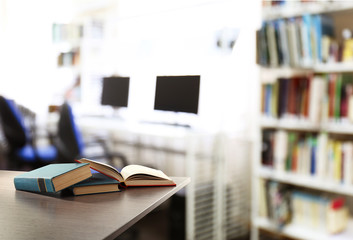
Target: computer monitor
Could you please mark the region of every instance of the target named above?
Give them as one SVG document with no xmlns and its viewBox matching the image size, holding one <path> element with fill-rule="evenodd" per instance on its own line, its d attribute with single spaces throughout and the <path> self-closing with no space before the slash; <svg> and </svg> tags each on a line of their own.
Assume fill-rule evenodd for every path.
<svg viewBox="0 0 353 240">
<path fill-rule="evenodd" d="M 154 109 L 158 110 L 189 113 L 196 114 L 198 113 L 199 100 L 200 82 L 200 75 L 187 75 L 183 76 L 157 76 L 156 83 L 155 99 L 154 104 Z"/>
<path fill-rule="evenodd" d="M 104 77 L 103 80 L 103 84 L 101 98 L 101 104 L 103 105 L 107 105 L 111 106 L 115 108 L 123 107 L 127 107 L 128 105 L 129 89 L 130 78 L 128 77 L 119 77 L 113 76 L 111 77 Z"/>
</svg>

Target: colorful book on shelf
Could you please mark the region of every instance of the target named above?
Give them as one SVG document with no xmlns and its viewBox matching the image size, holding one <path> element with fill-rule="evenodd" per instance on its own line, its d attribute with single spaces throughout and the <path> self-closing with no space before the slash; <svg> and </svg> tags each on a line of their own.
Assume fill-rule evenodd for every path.
<svg viewBox="0 0 353 240">
<path fill-rule="evenodd" d="M 300 24 L 300 26 L 302 41 L 303 65 L 306 66 L 312 66 L 313 62 L 312 53 L 311 38 L 312 38 L 311 34 L 312 18 L 310 14 L 306 14 L 302 16 L 301 26 Z"/>
<path fill-rule="evenodd" d="M 310 122 L 314 123 L 319 124 L 321 119 L 321 112 L 324 106 L 323 106 L 322 102 L 324 101 L 325 87 L 325 79 L 319 76 L 315 76 L 311 81 L 310 91 L 309 96 L 309 110 L 308 117 L 310 121 Z"/>
<path fill-rule="evenodd" d="M 328 111 L 328 118 L 330 119 L 334 118 L 334 114 L 335 98 L 335 87 L 336 83 L 337 75 L 336 73 L 331 73 L 330 75 L 329 73 L 327 77 L 328 81 L 328 92 L 327 92 L 329 100 Z"/>
<path fill-rule="evenodd" d="M 340 112 L 341 108 L 341 94 L 342 78 L 342 74 L 339 74 L 336 80 L 335 89 L 334 106 L 334 119 L 339 119 L 341 114 Z"/>
<path fill-rule="evenodd" d="M 267 42 L 269 51 L 269 62 L 270 66 L 274 67 L 278 66 L 278 56 L 277 47 L 275 30 L 274 21 L 268 21 L 266 25 L 266 32 Z"/>
<path fill-rule="evenodd" d="M 14 178 L 14 184 L 16 189 L 20 190 L 36 192 L 45 192 L 52 193 L 57 192 L 70 186 L 86 179 L 92 176 L 88 163 L 59 163 L 57 164 L 50 164 L 40 168 L 27 172 L 23 173 L 19 175 Z"/>
<path fill-rule="evenodd" d="M 320 230 L 331 234 L 335 234 L 341 232 L 346 229 L 348 220 L 348 209 L 345 205 L 345 200 L 340 197 L 334 198 L 329 196 L 325 194 L 315 194 L 300 190 L 293 190 L 291 194 L 292 218 L 292 224 L 299 226 L 305 226 L 306 228 Z"/>
<path fill-rule="evenodd" d="M 75 184 L 70 187 L 74 195 L 80 195 L 95 194 L 100 193 L 115 192 L 120 191 L 119 186 L 119 181 L 118 181 L 98 172 L 94 172 L 91 177 L 85 180 Z"/>
<path fill-rule="evenodd" d="M 278 81 L 278 111 L 277 116 L 280 118 L 284 117 L 288 112 L 288 99 L 289 87 L 290 79 L 288 78 L 279 78 Z"/>
<path fill-rule="evenodd" d="M 264 165 L 269 166 L 273 166 L 273 158 L 274 152 L 273 154 L 274 146 L 274 132 L 275 131 L 266 129 L 266 130 L 263 131 L 262 138 L 262 149 L 261 158 L 262 156 L 261 163 Z"/>
<path fill-rule="evenodd" d="M 174 186 L 176 185 L 174 181 L 164 173 L 160 170 L 144 166 L 138 165 L 128 165 L 121 169 L 121 171 L 107 164 L 92 160 L 84 158 L 75 161 L 82 163 L 88 163 L 91 168 L 107 176 L 119 181 L 121 185 L 129 187 L 130 186 Z"/>
<path fill-rule="evenodd" d="M 287 25 L 288 43 L 289 47 L 290 65 L 293 66 L 298 66 L 300 57 L 299 54 L 299 44 L 297 40 L 296 33 L 296 25 L 295 18 L 291 18 L 287 20 Z"/>
<path fill-rule="evenodd" d="M 279 47 L 281 51 L 282 57 L 282 65 L 285 66 L 289 66 L 290 64 L 289 48 L 288 43 L 288 37 L 286 24 L 285 20 L 281 19 L 278 19 L 277 22 L 278 31 L 279 43 Z"/>
</svg>

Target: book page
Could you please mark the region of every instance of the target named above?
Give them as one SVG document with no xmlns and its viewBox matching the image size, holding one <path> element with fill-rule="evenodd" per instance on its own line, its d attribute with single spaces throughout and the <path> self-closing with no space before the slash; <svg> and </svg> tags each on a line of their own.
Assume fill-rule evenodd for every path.
<svg viewBox="0 0 353 240">
<path fill-rule="evenodd" d="M 108 176 L 117 180 L 121 182 L 124 182 L 124 179 L 122 175 L 118 170 L 111 166 L 107 164 L 92 160 L 83 158 L 75 161 L 83 163 L 89 163 L 91 168 Z"/>
<path fill-rule="evenodd" d="M 160 170 L 158 170 L 151 168 L 139 165 L 128 165 L 121 170 L 121 174 L 124 178 L 126 180 L 134 175 L 145 175 L 154 176 L 158 178 L 171 180 L 169 177 Z"/>
</svg>

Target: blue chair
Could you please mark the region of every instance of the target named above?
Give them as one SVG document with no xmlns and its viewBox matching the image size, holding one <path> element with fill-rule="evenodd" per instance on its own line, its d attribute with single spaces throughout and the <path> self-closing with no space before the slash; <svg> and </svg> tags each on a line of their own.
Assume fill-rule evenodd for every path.
<svg viewBox="0 0 353 240">
<path fill-rule="evenodd" d="M 57 147 L 59 154 L 59 159 L 58 157 L 59 162 L 74 162 L 76 158 L 81 158 L 84 149 L 84 145 L 81 133 L 78 128 L 75 122 L 74 117 L 71 106 L 65 101 L 60 107 L 59 112 L 59 120 L 57 128 L 57 134 L 55 138 L 55 144 Z"/>
<path fill-rule="evenodd" d="M 55 146 L 51 145 L 37 147 L 35 143 L 35 137 L 28 127 L 25 126 L 23 116 L 14 101 L 1 96 L 0 97 L 0 117 L 4 136 L 8 145 L 7 157 L 8 163 L 8 168 L 13 170 L 28 169 L 28 168 L 33 169 L 47 164 L 56 161 L 57 157 L 57 150 Z"/>
<path fill-rule="evenodd" d="M 75 162 L 76 159 L 85 158 L 96 160 L 100 160 L 107 161 L 113 165 L 114 158 L 119 158 L 123 165 L 127 165 L 127 160 L 124 154 L 117 152 L 112 152 L 108 147 L 105 140 L 101 138 L 95 137 L 91 139 L 84 141 L 81 134 L 80 130 L 76 124 L 75 117 L 73 113 L 72 108 L 68 102 L 64 102 L 60 107 L 59 112 L 59 120 L 57 128 L 57 135 L 55 141 L 55 145 L 58 150 L 58 162 Z M 85 154 L 85 150 L 92 146 L 101 148 L 103 150 L 98 154 Z"/>
</svg>

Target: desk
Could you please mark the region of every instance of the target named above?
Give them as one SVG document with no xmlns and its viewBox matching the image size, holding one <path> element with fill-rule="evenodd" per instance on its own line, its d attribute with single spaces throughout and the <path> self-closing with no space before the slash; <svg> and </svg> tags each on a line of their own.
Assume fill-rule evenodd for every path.
<svg viewBox="0 0 353 240">
<path fill-rule="evenodd" d="M 13 178 L 23 172 L 13 171 L 0 171 L 0 239 L 113 239 L 122 233 L 135 223 L 184 187 L 190 182 L 190 178 L 182 177 L 171 177 L 177 183 L 176 187 L 157 187 L 129 188 L 115 193 L 99 194 L 73 197 L 75 196 L 44 195 L 21 191 L 16 191 L 13 182 Z"/>
<path fill-rule="evenodd" d="M 99 134 L 105 135 L 112 143 L 112 147 L 126 156 L 130 164 L 139 164 L 149 166 L 160 169 L 169 176 L 186 176 L 191 177 L 192 181 L 185 189 L 186 209 L 186 239 L 194 239 L 201 235 L 204 229 L 212 233 L 220 230 L 221 223 L 213 224 L 225 214 L 222 212 L 223 196 L 221 191 L 224 187 L 222 182 L 224 178 L 223 165 L 224 160 L 223 139 L 223 135 L 219 132 L 206 129 L 178 127 L 167 125 L 125 121 L 115 118 L 89 117 L 78 118 L 78 125 L 81 129 L 84 136 Z M 205 223 L 213 223 L 206 226 Z"/>
</svg>

